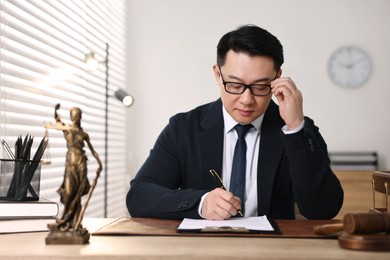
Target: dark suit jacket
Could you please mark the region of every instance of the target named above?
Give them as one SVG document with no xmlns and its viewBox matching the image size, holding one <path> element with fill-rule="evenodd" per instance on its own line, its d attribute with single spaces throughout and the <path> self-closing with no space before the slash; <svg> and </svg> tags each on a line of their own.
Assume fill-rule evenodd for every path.
<svg viewBox="0 0 390 260">
<path fill-rule="evenodd" d="M 129 212 L 132 217 L 150 217 L 174 219 L 191 218 L 199 218 L 198 209 L 201 197 L 207 192 L 216 188 L 216 184 L 208 170 L 214 169 L 221 174 L 223 150 L 223 136 L 224 122 L 222 112 L 222 103 L 219 98 L 217 101 L 198 107 L 191 111 L 173 116 L 158 138 L 149 156 L 131 183 L 130 189 L 127 195 L 126 201 Z M 305 117 L 304 129 L 295 134 L 285 135 L 280 130 L 285 124 L 280 116 L 278 107 L 272 100 L 263 119 L 261 131 L 257 185 L 258 189 L 258 216 L 265 215 L 271 218 L 278 219 L 295 219 L 294 205 L 297 204 L 302 215 L 310 219 L 328 219 L 336 216 L 343 203 L 343 191 L 338 179 L 330 169 L 327 146 L 311 118 Z"/>
</svg>

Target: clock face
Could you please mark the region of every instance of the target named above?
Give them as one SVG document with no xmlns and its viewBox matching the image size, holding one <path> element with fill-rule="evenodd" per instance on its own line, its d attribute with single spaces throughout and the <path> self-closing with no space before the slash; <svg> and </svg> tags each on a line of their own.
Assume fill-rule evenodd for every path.
<svg viewBox="0 0 390 260">
<path fill-rule="evenodd" d="M 328 65 L 328 72 L 331 79 L 338 85 L 342 87 L 349 88 L 355 88 L 360 86 L 364 84 L 367 80 L 371 72 L 371 61 L 367 53 L 361 49 L 357 47 L 353 46 L 345 46 L 335 51 L 330 58 Z"/>
</svg>

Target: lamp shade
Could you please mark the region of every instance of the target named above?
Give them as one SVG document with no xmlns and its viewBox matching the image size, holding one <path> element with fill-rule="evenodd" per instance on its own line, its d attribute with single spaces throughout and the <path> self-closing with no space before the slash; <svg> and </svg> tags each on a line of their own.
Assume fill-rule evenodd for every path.
<svg viewBox="0 0 390 260">
<path fill-rule="evenodd" d="M 127 93 L 127 92 L 122 89 L 117 89 L 119 90 L 115 91 L 115 97 L 120 101 L 127 107 L 132 105 L 134 101 L 133 97 Z"/>
<path fill-rule="evenodd" d="M 95 55 L 92 51 L 85 56 L 85 62 L 87 70 L 91 71 L 95 71 L 97 69 L 99 65 L 99 61 L 95 58 Z"/>
</svg>

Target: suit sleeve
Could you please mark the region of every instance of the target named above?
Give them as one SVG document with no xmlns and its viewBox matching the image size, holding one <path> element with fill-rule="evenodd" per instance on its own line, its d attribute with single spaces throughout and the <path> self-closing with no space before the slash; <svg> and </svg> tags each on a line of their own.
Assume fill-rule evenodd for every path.
<svg viewBox="0 0 390 260">
<path fill-rule="evenodd" d="M 332 171 L 330 167 L 330 163 L 328 155 L 327 146 L 320 133 L 318 128 L 310 118 L 305 117 L 305 124 L 303 129 L 295 134 L 286 135 L 282 134 L 282 138 L 285 146 L 289 164 L 289 169 L 295 200 L 302 215 L 309 219 L 331 219 L 337 215 L 343 203 L 343 190 L 338 179 Z"/>
<path fill-rule="evenodd" d="M 159 136 L 147 159 L 130 184 L 130 189 L 126 198 L 126 202 L 129 212 L 132 217 L 151 217 L 171 219 L 183 219 L 184 217 L 195 218 L 199 218 L 198 209 L 201 197 L 209 190 L 199 190 L 190 188 L 182 189 L 181 184 L 186 172 L 183 168 L 177 139 L 177 128 L 174 116 Z"/>
</svg>

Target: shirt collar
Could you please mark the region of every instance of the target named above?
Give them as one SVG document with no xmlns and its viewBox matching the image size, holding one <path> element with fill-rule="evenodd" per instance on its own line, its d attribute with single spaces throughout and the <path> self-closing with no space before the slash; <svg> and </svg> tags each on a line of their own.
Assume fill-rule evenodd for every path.
<svg viewBox="0 0 390 260">
<path fill-rule="evenodd" d="M 235 121 L 226 110 L 223 104 L 222 103 L 222 107 L 224 122 L 224 130 L 226 134 L 230 132 L 230 131 L 239 123 Z M 253 121 L 252 124 L 256 129 L 259 133 L 261 128 L 261 127 L 264 117 L 264 112 L 263 115 L 262 115 Z"/>
</svg>

